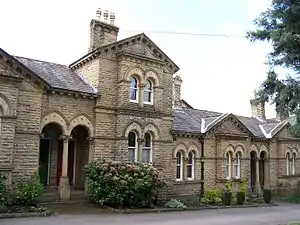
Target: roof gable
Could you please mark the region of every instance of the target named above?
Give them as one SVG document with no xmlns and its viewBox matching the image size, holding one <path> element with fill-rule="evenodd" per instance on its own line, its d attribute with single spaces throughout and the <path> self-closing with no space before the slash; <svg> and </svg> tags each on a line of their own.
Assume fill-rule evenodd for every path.
<svg viewBox="0 0 300 225">
<path fill-rule="evenodd" d="M 226 134 L 233 135 L 246 135 L 253 136 L 253 135 L 248 129 L 235 115 L 231 114 L 223 114 L 214 120 L 210 123 L 205 131 L 206 133 L 211 132 Z"/>
<path fill-rule="evenodd" d="M 146 57 L 158 60 L 165 64 L 167 68 L 171 70 L 173 73 L 178 72 L 179 68 L 161 49 L 147 36 L 143 33 L 137 35 L 118 41 L 108 45 L 103 46 L 87 54 L 81 58 L 69 65 L 70 69 L 75 69 L 82 66 L 90 61 L 94 58 L 103 55 L 108 54 L 112 52 L 117 53 L 121 52 L 127 49 L 128 50 L 137 45 L 143 45 L 146 47 L 142 50 L 143 52 L 138 53 L 138 54 L 142 53 Z M 134 50 L 133 54 L 137 54 Z"/>
</svg>

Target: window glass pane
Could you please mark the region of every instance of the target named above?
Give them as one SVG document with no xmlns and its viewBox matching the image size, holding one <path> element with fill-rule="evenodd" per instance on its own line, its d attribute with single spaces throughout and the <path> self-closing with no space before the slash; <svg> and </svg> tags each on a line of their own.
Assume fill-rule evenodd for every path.
<svg viewBox="0 0 300 225">
<path fill-rule="evenodd" d="M 136 89 L 132 89 L 131 87 L 130 92 L 130 99 L 133 100 L 137 100 L 137 90 Z"/>
<path fill-rule="evenodd" d="M 188 165 L 187 168 L 187 176 L 188 178 L 192 178 L 192 168 L 193 170 L 192 165 Z"/>
<path fill-rule="evenodd" d="M 150 161 L 150 154 L 151 150 L 149 149 L 143 149 L 142 156 L 142 162 L 147 163 L 151 162 Z"/>
<path fill-rule="evenodd" d="M 144 146 L 147 147 L 151 147 L 151 135 L 148 133 L 147 132 L 144 136 L 144 140 L 145 138 L 144 142 Z"/>
<path fill-rule="evenodd" d="M 130 162 L 134 162 L 135 160 L 135 149 L 133 148 L 128 148 L 128 159 Z"/>
<path fill-rule="evenodd" d="M 136 145 L 136 137 L 135 133 L 131 132 L 130 132 L 128 136 L 128 146 L 131 147 L 135 147 Z"/>
<path fill-rule="evenodd" d="M 136 89 L 137 87 L 137 80 L 135 78 L 131 78 L 130 81 L 130 87 Z"/>
<path fill-rule="evenodd" d="M 152 93 L 148 91 L 144 91 L 144 101 L 147 102 L 151 102 L 151 95 Z"/>
<path fill-rule="evenodd" d="M 181 153 L 179 152 L 178 151 L 176 155 L 177 159 L 177 164 L 181 164 Z"/>
<path fill-rule="evenodd" d="M 193 152 L 189 152 L 188 159 L 188 164 L 193 164 L 194 155 Z"/>
<path fill-rule="evenodd" d="M 177 169 L 176 178 L 179 179 L 181 178 L 181 166 L 177 166 Z"/>
</svg>

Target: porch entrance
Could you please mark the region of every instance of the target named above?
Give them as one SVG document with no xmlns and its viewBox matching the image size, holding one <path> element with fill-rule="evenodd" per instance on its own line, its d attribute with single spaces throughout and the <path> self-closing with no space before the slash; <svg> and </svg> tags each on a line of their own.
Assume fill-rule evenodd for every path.
<svg viewBox="0 0 300 225">
<path fill-rule="evenodd" d="M 41 183 L 45 186 L 54 186 L 59 187 L 60 179 L 62 175 L 63 163 L 63 152 L 64 142 L 61 138 L 62 134 L 60 126 L 54 123 L 50 123 L 45 126 L 42 131 L 42 137 L 40 140 L 39 165 L 39 174 Z M 84 167 L 88 162 L 89 149 L 88 132 L 86 128 L 82 126 L 77 126 L 72 131 L 68 141 L 68 153 L 67 174 L 69 181 L 69 185 L 73 187 L 73 188 L 84 189 L 85 185 L 85 180 Z"/>
</svg>

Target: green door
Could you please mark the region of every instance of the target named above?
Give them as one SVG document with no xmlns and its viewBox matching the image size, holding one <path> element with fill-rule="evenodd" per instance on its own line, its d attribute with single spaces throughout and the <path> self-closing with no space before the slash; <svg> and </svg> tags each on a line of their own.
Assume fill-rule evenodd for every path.
<svg viewBox="0 0 300 225">
<path fill-rule="evenodd" d="M 41 139 L 40 142 L 40 146 L 39 165 L 39 175 L 41 183 L 46 186 L 47 185 L 49 185 L 49 171 L 50 153 L 50 139 Z"/>
</svg>

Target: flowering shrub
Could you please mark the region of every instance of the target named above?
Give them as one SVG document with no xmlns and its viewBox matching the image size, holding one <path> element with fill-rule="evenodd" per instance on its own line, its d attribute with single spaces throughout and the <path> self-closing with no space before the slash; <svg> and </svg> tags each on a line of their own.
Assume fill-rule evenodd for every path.
<svg viewBox="0 0 300 225">
<path fill-rule="evenodd" d="M 85 166 L 88 182 L 88 196 L 91 201 L 100 204 L 105 204 L 117 207 L 127 206 L 128 207 L 151 207 L 158 193 L 165 184 L 159 177 L 159 173 L 157 169 L 151 166 L 142 164 L 131 164 L 115 161 L 110 161 L 108 162 L 103 159 L 98 159 L 91 162 Z"/>
<path fill-rule="evenodd" d="M 170 199 L 164 206 L 166 208 L 186 208 L 186 207 L 183 202 L 179 201 L 181 200 L 174 199 Z"/>
</svg>

